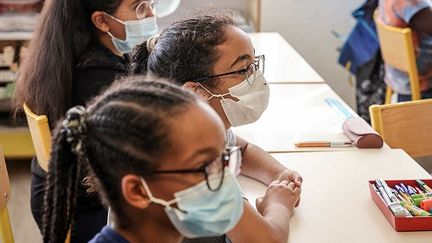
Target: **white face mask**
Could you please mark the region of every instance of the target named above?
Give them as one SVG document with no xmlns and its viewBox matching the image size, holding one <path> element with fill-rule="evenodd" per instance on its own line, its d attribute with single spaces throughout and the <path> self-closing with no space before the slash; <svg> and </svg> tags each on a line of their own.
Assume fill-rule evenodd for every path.
<svg viewBox="0 0 432 243">
<path fill-rule="evenodd" d="M 214 97 L 219 97 L 221 98 L 220 102 L 230 124 L 235 127 L 251 123 L 257 121 L 267 107 L 270 93 L 268 85 L 263 75 L 260 71 L 257 71 L 254 83 L 250 85 L 247 79 L 253 78 L 252 76 L 246 79 L 237 85 L 230 88 L 228 93 L 224 94 L 214 94 L 199 83 L 198 84 L 211 95 L 208 100 Z M 228 95 L 230 95 L 238 99 L 238 102 L 228 98 L 223 98 Z"/>
<path fill-rule="evenodd" d="M 143 18 L 144 19 L 123 21 L 118 19 L 108 14 L 106 14 L 118 22 L 123 24 L 125 27 L 126 39 L 124 40 L 119 39 L 108 32 L 107 33 L 111 38 L 114 45 L 117 50 L 122 54 L 127 53 L 135 46 L 142 43 L 150 37 L 157 33 L 158 28 L 155 16 Z"/>
</svg>

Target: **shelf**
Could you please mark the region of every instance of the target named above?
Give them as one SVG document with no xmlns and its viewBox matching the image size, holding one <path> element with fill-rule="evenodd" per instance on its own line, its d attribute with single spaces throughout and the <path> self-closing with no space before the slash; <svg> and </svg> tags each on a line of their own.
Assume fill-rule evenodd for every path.
<svg viewBox="0 0 432 243">
<path fill-rule="evenodd" d="M 18 40 L 19 41 L 23 41 L 30 40 L 32 36 L 32 32 L 18 31 L 16 32 L 0 32 L 0 41 L 14 41 Z"/>
</svg>

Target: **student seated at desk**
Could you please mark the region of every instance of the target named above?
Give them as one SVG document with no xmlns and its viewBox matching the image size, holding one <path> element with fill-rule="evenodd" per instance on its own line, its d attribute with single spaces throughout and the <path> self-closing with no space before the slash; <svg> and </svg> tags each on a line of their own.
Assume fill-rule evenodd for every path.
<svg viewBox="0 0 432 243">
<path fill-rule="evenodd" d="M 133 79 L 117 83 L 93 101 L 88 108 L 76 106 L 68 110 L 66 117 L 59 125 L 54 136 L 53 151 L 48 171 L 44 207 L 44 219 L 43 234 L 44 242 L 64 242 L 69 226 L 72 221 L 81 171 L 90 172 L 92 184 L 111 208 L 114 221 L 90 241 L 94 243 L 117 242 L 180 242 L 183 236 L 199 237 L 223 234 L 232 228 L 239 220 L 243 211 L 243 202 L 239 186 L 232 172 L 238 169 L 241 154 L 239 147 L 225 147 L 225 130 L 222 121 L 210 106 L 196 97 L 193 93 L 165 81 L 145 81 L 141 76 Z"/>
<path fill-rule="evenodd" d="M 379 8 L 380 18 L 385 24 L 401 28 L 410 27 L 414 33 L 414 42 L 416 54 L 416 58 L 420 84 L 421 96 L 423 99 L 432 98 L 432 2 L 429 0 L 379 0 Z M 411 93 L 408 74 L 390 66 L 386 65 L 386 71 L 385 80 L 388 84 L 398 95 L 398 102 L 411 100 Z"/>
<path fill-rule="evenodd" d="M 260 148 L 234 135 L 229 127 L 243 125 L 256 121 L 266 109 L 269 97 L 269 89 L 263 76 L 264 60 L 263 56 L 255 57 L 254 49 L 247 34 L 235 26 L 231 18 L 224 16 L 201 16 L 174 23 L 162 32 L 159 37 L 153 37 L 133 50 L 130 55 L 131 60 L 130 74 L 147 73 L 174 81 L 204 98 L 222 119 L 227 130 L 227 142 L 229 146 L 237 145 L 241 147 L 243 156 L 241 174 L 258 180 L 269 186 L 267 195 L 263 200 L 259 199 L 256 203 L 258 213 L 246 200 L 244 203 L 245 211 L 239 223 L 227 236 L 234 242 L 284 242 L 288 241 L 289 219 L 295 207 L 299 202 L 302 178 L 297 172 L 287 169 L 279 163 L 271 156 Z M 214 239 L 201 239 L 202 242 L 218 242 Z M 226 242 L 223 238 L 219 242 Z"/>
<path fill-rule="evenodd" d="M 28 53 L 20 70 L 15 99 L 16 109 L 21 109 L 24 102 L 37 114 L 46 115 L 52 127 L 65 113 L 67 109 L 74 105 L 83 105 L 111 84 L 115 79 L 125 75 L 127 59 L 123 54 L 127 52 L 136 44 L 140 43 L 157 31 L 156 19 L 153 12 L 152 0 L 147 1 L 123 0 L 51 0 L 45 2 L 40 21 L 40 25 L 33 34 Z M 97 197 L 87 193 L 81 188 L 77 202 L 77 209 L 74 220 L 78 223 L 72 230 L 72 242 L 87 242 L 106 224 L 107 212 Z M 46 172 L 39 166 L 37 160 L 33 159 L 31 169 L 32 174 L 31 187 L 31 206 L 33 217 L 41 229 L 42 219 L 41 215 Z"/>
</svg>

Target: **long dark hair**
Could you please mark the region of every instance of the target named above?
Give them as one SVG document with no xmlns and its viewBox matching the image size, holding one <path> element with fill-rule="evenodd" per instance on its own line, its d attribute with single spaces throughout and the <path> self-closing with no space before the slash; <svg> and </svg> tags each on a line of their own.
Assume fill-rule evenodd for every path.
<svg viewBox="0 0 432 243">
<path fill-rule="evenodd" d="M 19 76 L 17 82 L 14 103 L 15 115 L 21 108 L 25 101 L 34 112 L 47 115 L 50 122 L 54 122 L 60 118 L 71 104 L 71 92 L 73 72 L 73 68 L 90 41 L 98 41 L 97 32 L 91 20 L 91 14 L 96 11 L 105 11 L 112 14 L 123 0 L 51 0 L 46 2 L 42 10 L 41 21 L 38 27 L 34 32 L 29 48 L 29 52 L 20 69 Z"/>
<path fill-rule="evenodd" d="M 155 41 L 155 45 L 145 42 L 133 49 L 130 54 L 130 63 L 128 69 L 128 75 L 149 73 L 164 78 L 176 81 L 181 84 L 201 78 L 205 76 L 210 76 L 214 65 L 219 58 L 217 46 L 225 42 L 225 27 L 235 24 L 234 20 L 228 15 L 214 14 L 212 15 L 203 15 L 180 21 L 174 23 L 164 30 L 156 40 L 148 39 L 149 42 Z"/>
<path fill-rule="evenodd" d="M 116 219 L 116 224 L 120 227 L 127 227 L 128 217 L 122 213 L 123 200 L 120 183 L 122 176 L 128 173 L 138 174 L 151 172 L 156 168 L 158 157 L 170 148 L 170 122 L 187 108 L 188 104 L 197 102 L 197 98 L 190 92 L 170 83 L 162 81 L 146 81 L 141 77 L 136 77 L 128 80 L 122 80 L 95 99 L 86 110 L 73 107 L 67 113 L 66 119 L 59 125 L 55 134 L 45 191 L 43 222 L 43 236 L 44 242 L 63 242 L 72 220 L 76 198 L 77 186 L 80 180 L 80 171 L 84 169 L 96 179 L 97 190 L 101 195 L 103 200 L 108 202 Z"/>
</svg>

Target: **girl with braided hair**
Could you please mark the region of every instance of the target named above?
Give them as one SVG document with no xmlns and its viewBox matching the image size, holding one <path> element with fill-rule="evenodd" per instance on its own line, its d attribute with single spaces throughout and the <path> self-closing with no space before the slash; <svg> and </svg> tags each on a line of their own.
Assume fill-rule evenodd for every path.
<svg viewBox="0 0 432 243">
<path fill-rule="evenodd" d="M 83 105 L 106 88 L 116 79 L 125 75 L 127 60 L 127 56 L 123 54 L 156 32 L 157 28 L 154 12 L 154 0 L 51 0 L 45 1 L 41 16 L 39 27 L 34 31 L 29 50 L 22 63 L 16 86 L 15 101 L 15 110 L 20 111 L 24 102 L 37 114 L 46 115 L 51 127 L 63 116 L 68 108 L 75 105 Z M 75 219 L 78 223 L 76 227 L 72 229 L 72 242 L 88 242 L 106 223 L 107 211 L 95 197 L 80 190 Z M 31 186 L 31 210 L 37 225 L 41 228 L 41 213 L 43 201 L 45 172 L 34 157 L 31 168 L 32 175 Z"/>
<path fill-rule="evenodd" d="M 66 117 L 58 126 L 54 135 L 53 148 L 47 176 L 44 206 L 43 242 L 63 242 L 73 219 L 78 186 L 83 172 L 92 175 L 95 187 L 104 201 L 110 206 L 113 217 L 112 224 L 104 227 L 102 231 L 90 241 L 95 243 L 110 242 L 179 242 L 184 237 L 200 237 L 224 234 L 234 226 L 241 216 L 243 210 L 240 190 L 232 171 L 237 171 L 241 153 L 238 147 L 225 147 L 225 134 L 222 121 L 209 105 L 194 96 L 194 94 L 175 85 L 162 81 L 145 81 L 139 77 L 117 83 L 91 102 L 88 108 L 74 107 L 68 110 Z"/>
<path fill-rule="evenodd" d="M 239 223 L 227 236 L 234 242 L 287 242 L 290 217 L 294 209 L 299 203 L 302 178 L 297 172 L 286 168 L 266 152 L 257 146 L 249 143 L 243 139 L 235 136 L 229 127 L 244 125 L 256 121 L 266 109 L 269 97 L 269 89 L 263 75 L 264 71 L 264 56 L 255 56 L 255 51 L 247 34 L 236 26 L 233 20 L 228 16 L 203 15 L 174 23 L 163 31 L 159 37 L 153 37 L 135 48 L 130 54 L 130 62 L 129 73 L 134 74 L 148 73 L 155 76 L 172 80 L 197 94 L 209 102 L 210 106 L 215 110 L 224 122 L 227 133 L 227 144 L 241 146 L 243 150 L 241 173 L 264 183 L 269 186 L 266 196 L 257 200 L 256 210 L 245 200 L 244 205 L 245 211 Z M 226 242 L 223 237 L 218 240 L 212 238 L 212 242 Z M 202 239 L 201 242 L 209 242 L 209 239 Z"/>
</svg>

